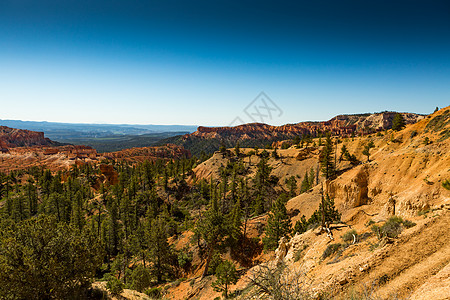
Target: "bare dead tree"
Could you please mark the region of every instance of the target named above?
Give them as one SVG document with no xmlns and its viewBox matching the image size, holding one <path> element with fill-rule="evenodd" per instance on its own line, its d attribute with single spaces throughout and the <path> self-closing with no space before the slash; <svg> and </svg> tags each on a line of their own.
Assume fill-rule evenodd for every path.
<svg viewBox="0 0 450 300">
<path fill-rule="evenodd" d="M 252 273 L 250 277 L 250 283 L 255 289 L 257 299 L 278 300 L 300 300 L 311 299 L 313 298 L 308 289 L 309 288 L 308 279 L 304 273 L 297 271 L 290 270 L 284 262 L 271 267 L 270 265 L 264 264 L 257 266 Z"/>
</svg>

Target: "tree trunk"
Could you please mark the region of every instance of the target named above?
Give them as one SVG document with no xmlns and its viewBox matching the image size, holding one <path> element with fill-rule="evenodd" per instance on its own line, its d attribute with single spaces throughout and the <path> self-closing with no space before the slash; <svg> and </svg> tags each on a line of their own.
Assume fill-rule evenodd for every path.
<svg viewBox="0 0 450 300">
<path fill-rule="evenodd" d="M 210 247 L 209 251 L 208 249 L 208 254 L 207 259 L 205 264 L 205 268 L 203 272 L 202 277 L 203 279 L 207 274 L 208 270 L 210 261 L 211 261 L 213 253 L 213 247 Z"/>
</svg>

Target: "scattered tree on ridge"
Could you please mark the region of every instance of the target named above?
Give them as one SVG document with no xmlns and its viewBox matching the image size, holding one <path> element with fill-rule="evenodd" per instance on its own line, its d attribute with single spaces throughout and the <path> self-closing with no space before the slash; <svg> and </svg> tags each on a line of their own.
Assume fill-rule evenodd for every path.
<svg viewBox="0 0 450 300">
<path fill-rule="evenodd" d="M 234 284 L 237 282 L 238 278 L 234 264 L 226 260 L 217 266 L 215 273 L 217 279 L 212 284 L 213 289 L 218 292 L 223 292 L 224 299 L 228 298 L 228 289 L 230 284 Z"/>
<path fill-rule="evenodd" d="M 326 179 L 330 179 L 335 173 L 335 165 L 334 156 L 333 143 L 331 139 L 331 135 L 328 133 L 326 137 L 325 145 L 324 146 L 321 152 L 320 156 L 320 160 L 321 170 Z"/>
<path fill-rule="evenodd" d="M 402 114 L 398 113 L 395 114 L 392 125 L 392 129 L 395 131 L 398 131 L 404 128 L 405 126 L 405 122 Z"/>
<path fill-rule="evenodd" d="M 289 237 L 291 232 L 291 228 L 290 219 L 287 213 L 286 207 L 287 197 L 285 194 L 281 194 L 274 203 L 271 211 L 269 215 L 266 227 L 266 235 L 263 241 L 265 249 L 274 250 L 278 245 L 280 238 L 284 236 Z"/>
<path fill-rule="evenodd" d="M 370 161 L 370 149 L 375 147 L 374 143 L 372 142 L 374 141 L 370 141 L 367 145 L 365 145 L 364 149 L 362 153 L 362 154 L 367 156 L 367 159 L 369 163 Z"/>
</svg>

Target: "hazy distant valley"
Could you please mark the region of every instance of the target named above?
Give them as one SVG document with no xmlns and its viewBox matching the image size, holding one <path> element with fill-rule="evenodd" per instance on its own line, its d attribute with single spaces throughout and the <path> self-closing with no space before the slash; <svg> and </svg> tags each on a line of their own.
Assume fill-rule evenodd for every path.
<svg viewBox="0 0 450 300">
<path fill-rule="evenodd" d="M 160 140 L 179 135 L 187 134 L 195 131 L 197 126 L 171 125 L 122 125 L 100 124 L 82 124 L 28 121 L 10 120 L 0 120 L 0 126 L 7 126 L 13 128 L 23 129 L 41 132 L 45 132 L 45 136 L 54 141 L 64 144 L 84 145 L 93 147 L 99 152 L 110 152 L 135 147 L 153 146 L 157 144 Z"/>
</svg>

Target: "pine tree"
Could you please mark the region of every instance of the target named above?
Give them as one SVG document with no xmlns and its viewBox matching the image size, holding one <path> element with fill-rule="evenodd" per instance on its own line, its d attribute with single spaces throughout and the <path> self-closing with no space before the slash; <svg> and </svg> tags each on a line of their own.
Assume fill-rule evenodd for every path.
<svg viewBox="0 0 450 300">
<path fill-rule="evenodd" d="M 88 234 L 82 234 L 71 226 L 62 222 L 58 223 L 54 216 L 39 216 L 15 224 L 9 223 L 6 228 L 2 225 L 0 239 L 0 299 L 79 299 L 83 298 L 81 293 L 94 277 L 96 271 L 101 265 L 101 252 L 95 238 Z"/>
<path fill-rule="evenodd" d="M 332 197 L 331 199 L 327 193 L 325 197 L 322 194 L 322 199 L 321 203 L 319 207 L 319 212 L 321 216 L 322 220 L 322 227 L 323 225 L 324 227 L 325 223 L 330 223 L 341 220 L 340 219 L 341 215 L 335 207 L 334 200 Z"/>
<path fill-rule="evenodd" d="M 343 144 L 341 148 L 341 152 L 339 157 L 339 161 L 340 161 L 344 158 L 346 158 L 348 151 L 348 150 L 345 144 Z"/>
<path fill-rule="evenodd" d="M 237 245 L 242 236 L 242 212 L 240 199 L 238 199 L 231 212 L 227 217 L 227 226 L 228 238 L 230 246 L 232 246 Z"/>
<path fill-rule="evenodd" d="M 37 212 L 38 202 L 38 198 L 37 189 L 34 184 L 34 180 L 30 179 L 29 178 L 26 186 L 26 190 L 28 202 L 29 210 L 31 216 L 34 216 Z"/>
<path fill-rule="evenodd" d="M 207 251 L 207 255 L 203 277 L 207 274 L 210 262 L 214 253 L 223 237 L 225 232 L 224 218 L 221 211 L 218 206 L 217 199 L 214 195 L 211 199 L 210 205 L 208 211 L 206 211 L 203 217 L 197 221 L 196 230 L 206 243 Z"/>
<path fill-rule="evenodd" d="M 84 225 L 85 220 L 83 214 L 83 197 L 81 191 L 79 190 L 75 195 L 74 202 L 73 200 L 72 207 L 72 221 L 71 219 L 72 224 L 81 231 Z M 59 198 L 55 200 L 59 201 Z"/>
<path fill-rule="evenodd" d="M 237 173 L 236 168 L 234 168 L 231 182 L 230 187 L 230 192 L 232 203 L 235 203 L 236 193 L 237 184 L 236 183 L 237 177 Z"/>
<path fill-rule="evenodd" d="M 270 171 L 271 173 L 272 168 L 268 165 L 267 158 L 262 157 L 260 161 L 257 165 L 257 171 L 255 176 L 253 180 L 254 180 L 256 193 L 256 201 L 254 206 L 256 215 L 260 214 L 264 212 L 264 205 L 263 201 L 270 176 Z"/>
<path fill-rule="evenodd" d="M 259 195 L 257 195 L 255 200 L 254 203 L 253 207 L 254 215 L 257 216 L 262 214 L 263 212 L 264 214 L 264 207 L 263 198 Z"/>
<path fill-rule="evenodd" d="M 405 126 L 405 122 L 402 115 L 403 114 L 397 113 L 394 117 L 392 124 L 392 128 L 394 131 L 398 131 L 404 128 Z"/>
<path fill-rule="evenodd" d="M 235 150 L 235 154 L 238 158 L 240 155 L 240 149 L 239 142 L 237 142 L 235 146 L 234 152 Z"/>
<path fill-rule="evenodd" d="M 272 150 L 272 157 L 275 159 L 279 159 L 279 154 L 278 156 L 277 148 L 274 148 L 273 152 Z"/>
<path fill-rule="evenodd" d="M 287 184 L 289 191 L 289 197 L 292 198 L 296 196 L 297 185 L 297 181 L 294 176 L 292 176 L 288 178 L 290 179 L 286 179 L 285 182 Z"/>
<path fill-rule="evenodd" d="M 109 252 L 112 256 L 117 255 L 119 246 L 119 232 L 118 215 L 117 200 L 113 198 L 109 211 L 108 232 L 108 248 L 110 252 Z"/>
<path fill-rule="evenodd" d="M 326 179 L 330 179 L 335 173 L 335 168 L 333 144 L 331 139 L 331 135 L 327 134 L 325 145 L 320 155 L 320 160 L 321 170 Z"/>
<path fill-rule="evenodd" d="M 278 246 L 278 242 L 280 238 L 284 236 L 289 237 L 291 230 L 291 226 L 290 219 L 287 213 L 286 207 L 287 197 L 285 194 L 281 194 L 274 203 L 271 211 L 269 215 L 266 227 L 266 235 L 263 241 L 265 249 L 273 250 Z"/>
<path fill-rule="evenodd" d="M 223 292 L 224 299 L 228 298 L 228 289 L 230 284 L 234 284 L 237 282 L 238 278 L 234 264 L 228 261 L 224 261 L 218 265 L 215 271 L 216 279 L 212 284 L 213 289 L 218 292 Z"/>
<path fill-rule="evenodd" d="M 309 187 L 308 189 L 312 188 L 314 186 L 314 182 L 316 179 L 316 174 L 313 167 L 311 167 L 310 172 L 310 174 L 308 178 L 309 178 Z"/>
<path fill-rule="evenodd" d="M 362 153 L 362 154 L 367 156 L 367 159 L 369 163 L 370 161 L 370 149 L 375 147 L 374 143 L 372 142 L 374 141 L 370 141 L 367 145 L 365 145 L 364 149 Z"/>
<path fill-rule="evenodd" d="M 306 170 L 305 175 L 301 183 L 300 192 L 300 193 L 304 193 L 309 190 L 310 186 L 310 181 L 308 173 L 308 170 L 307 172 Z"/>
<path fill-rule="evenodd" d="M 162 282 L 163 278 L 166 274 L 170 275 L 171 271 L 171 264 L 172 254 L 170 246 L 167 240 L 167 231 L 164 219 L 162 217 L 158 217 L 150 222 L 150 228 L 148 228 L 148 232 L 149 248 L 150 259 L 153 264 L 153 273 L 156 277 L 158 282 Z"/>
</svg>

